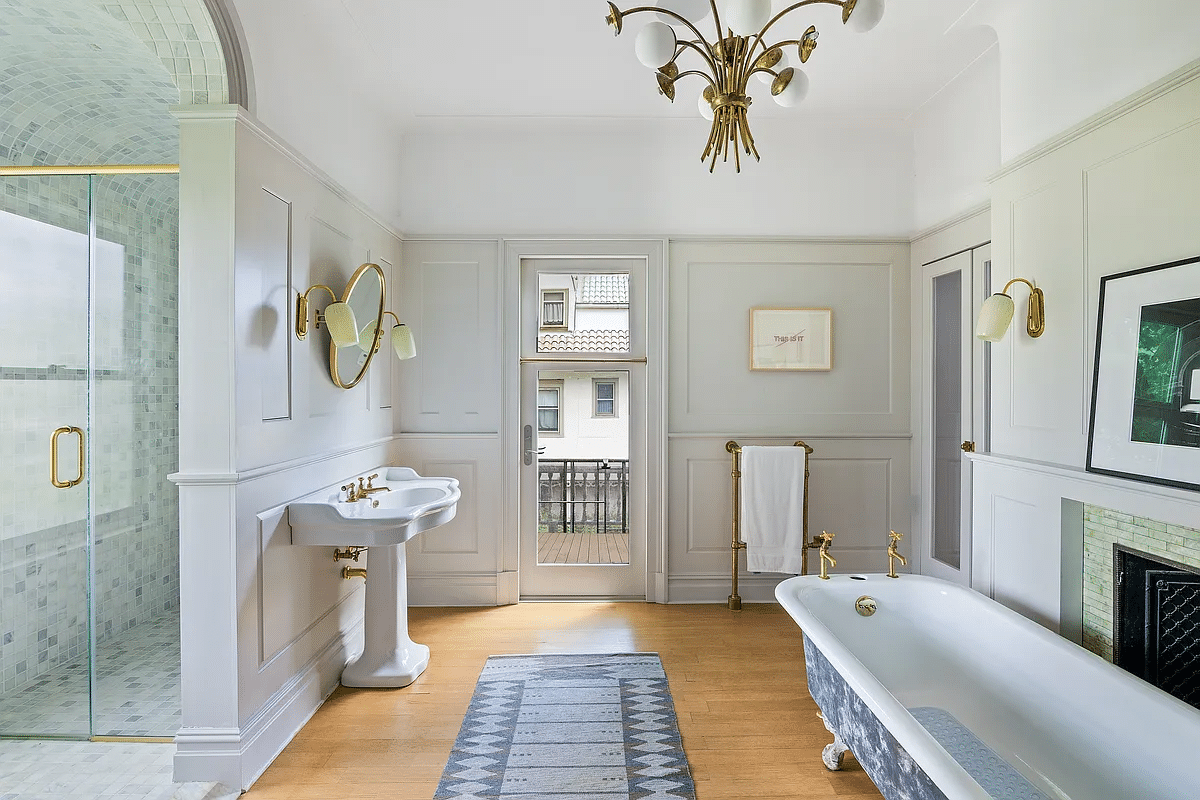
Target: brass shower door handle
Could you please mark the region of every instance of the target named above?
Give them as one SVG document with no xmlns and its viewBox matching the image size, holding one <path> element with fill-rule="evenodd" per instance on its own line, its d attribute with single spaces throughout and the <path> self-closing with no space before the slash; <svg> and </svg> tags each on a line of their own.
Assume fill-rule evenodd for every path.
<svg viewBox="0 0 1200 800">
<path fill-rule="evenodd" d="M 51 482 L 54 487 L 62 489 L 70 488 L 80 484 L 83 480 L 85 468 L 85 435 L 82 429 L 74 426 L 68 427 L 58 427 L 52 434 L 50 447 L 51 467 Z M 62 481 L 59 477 L 58 454 L 58 438 L 65 434 L 76 434 L 78 438 L 78 474 L 75 479 L 68 481 Z"/>
</svg>

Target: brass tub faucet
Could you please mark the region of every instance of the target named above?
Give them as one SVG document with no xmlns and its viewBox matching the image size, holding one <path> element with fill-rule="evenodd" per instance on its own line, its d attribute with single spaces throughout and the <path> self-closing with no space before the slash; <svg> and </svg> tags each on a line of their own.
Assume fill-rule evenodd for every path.
<svg viewBox="0 0 1200 800">
<path fill-rule="evenodd" d="M 895 567 L 895 561 L 898 559 L 903 566 L 907 566 L 907 559 L 897 551 L 898 541 L 903 538 L 903 534 L 898 533 L 893 530 L 890 533 L 890 542 L 887 551 L 889 563 L 889 571 L 887 577 L 892 578 L 898 578 Z"/>
<path fill-rule="evenodd" d="M 837 560 L 827 553 L 835 534 L 824 531 L 819 537 L 822 541 L 819 552 L 820 562 L 820 579 L 825 580 L 829 580 L 828 567 L 836 567 Z"/>
</svg>

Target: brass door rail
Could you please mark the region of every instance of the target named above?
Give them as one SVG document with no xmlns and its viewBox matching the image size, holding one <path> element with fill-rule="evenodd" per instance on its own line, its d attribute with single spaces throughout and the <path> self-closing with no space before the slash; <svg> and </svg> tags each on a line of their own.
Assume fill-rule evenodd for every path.
<svg viewBox="0 0 1200 800">
<path fill-rule="evenodd" d="M 738 593 L 739 567 L 738 551 L 747 548 L 740 535 L 740 500 L 741 462 L 742 446 L 733 440 L 726 442 L 726 451 L 732 454 L 732 479 L 733 493 L 731 559 L 732 563 L 732 590 L 728 600 L 728 609 L 733 610 L 742 610 L 742 600 Z M 802 548 L 802 575 L 808 575 L 808 551 L 811 543 L 807 540 L 809 503 L 809 466 L 808 459 L 815 449 L 798 439 L 792 446 L 804 448 L 806 454 L 804 478 L 803 501 L 803 514 L 804 542 Z"/>
<path fill-rule="evenodd" d="M 62 165 L 18 166 L 0 165 L 0 177 L 34 177 L 52 175 L 74 175 L 78 176 L 93 175 L 158 174 L 178 174 L 179 164 L 147 164 L 145 165 Z"/>
</svg>

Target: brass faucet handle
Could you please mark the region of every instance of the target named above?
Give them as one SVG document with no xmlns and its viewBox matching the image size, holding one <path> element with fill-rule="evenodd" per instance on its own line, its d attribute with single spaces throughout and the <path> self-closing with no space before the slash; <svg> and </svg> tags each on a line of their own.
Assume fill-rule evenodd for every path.
<svg viewBox="0 0 1200 800">
<path fill-rule="evenodd" d="M 379 473 L 375 473 L 366 478 L 366 485 L 368 489 L 373 488 L 373 480 L 379 477 Z"/>
<path fill-rule="evenodd" d="M 347 492 L 347 496 L 344 502 L 354 502 L 355 498 L 355 487 L 353 483 L 340 487 L 341 491 Z"/>
<path fill-rule="evenodd" d="M 900 540 L 904 538 L 903 534 L 897 532 L 892 530 L 889 535 L 891 542 L 891 546 L 895 546 L 898 542 Z"/>
<path fill-rule="evenodd" d="M 824 541 L 820 548 L 826 549 L 830 546 L 835 535 L 834 533 L 830 533 L 826 531 L 822 531 L 822 533 L 819 538 Z"/>
</svg>

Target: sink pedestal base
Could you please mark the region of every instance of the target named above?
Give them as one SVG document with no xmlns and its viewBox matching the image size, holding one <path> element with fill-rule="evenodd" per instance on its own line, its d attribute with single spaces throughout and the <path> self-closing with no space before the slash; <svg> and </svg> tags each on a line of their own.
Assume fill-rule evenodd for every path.
<svg viewBox="0 0 1200 800">
<path fill-rule="evenodd" d="M 340 683 L 350 687 L 402 687 L 411 684 L 427 668 L 430 652 L 428 646 L 414 642 L 409 638 L 407 616 L 406 550 L 404 544 L 382 547 L 371 547 L 369 551 L 365 601 L 364 652 L 345 666 Z"/>
</svg>

